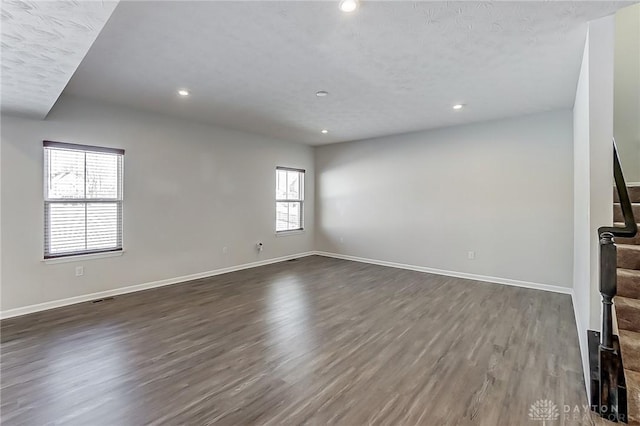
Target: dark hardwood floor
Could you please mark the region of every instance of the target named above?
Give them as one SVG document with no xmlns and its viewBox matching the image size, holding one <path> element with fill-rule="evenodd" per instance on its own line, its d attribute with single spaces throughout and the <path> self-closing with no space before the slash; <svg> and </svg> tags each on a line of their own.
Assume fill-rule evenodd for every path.
<svg viewBox="0 0 640 426">
<path fill-rule="evenodd" d="M 586 400 L 571 299 L 565 295 L 459 279 L 314 256 L 123 296 L 98 303 L 87 303 L 2 321 L 1 414 L 2 425 L 190 425 L 213 424 L 233 425 L 326 424 L 355 425 L 542 425 L 529 418 L 529 406 L 539 400 L 551 400 L 558 407 L 560 418 L 546 425 L 591 423 L 585 412 L 564 414 L 564 405 L 582 410 Z"/>
</svg>

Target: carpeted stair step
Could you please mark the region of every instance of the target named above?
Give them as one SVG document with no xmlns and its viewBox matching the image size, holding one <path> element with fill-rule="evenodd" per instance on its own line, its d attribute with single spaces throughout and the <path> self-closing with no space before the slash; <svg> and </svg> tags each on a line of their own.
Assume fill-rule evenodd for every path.
<svg viewBox="0 0 640 426">
<path fill-rule="evenodd" d="M 627 245 L 621 244 L 617 246 L 617 267 L 620 268 L 635 270 L 640 270 L 640 245 Z"/>
<path fill-rule="evenodd" d="M 639 245 L 640 245 L 640 222 L 638 225 L 639 232 L 635 235 L 637 236 L 630 238 L 615 237 L 614 240 L 616 244 Z M 624 227 L 624 223 L 620 222 L 616 222 L 613 226 L 620 227 Z M 636 221 L 640 220 L 640 218 L 636 218 Z"/>
<path fill-rule="evenodd" d="M 624 222 L 621 206 L 619 203 L 615 203 L 614 206 L 614 222 Z M 632 203 L 632 209 L 634 217 L 636 221 L 636 222 L 640 221 L 640 203 Z"/>
<path fill-rule="evenodd" d="M 636 299 L 640 299 L 640 271 L 618 268 L 617 271 L 617 293 L 619 296 Z"/>
<path fill-rule="evenodd" d="M 632 370 L 640 372 L 640 333 L 627 330 L 618 330 L 620 344 L 622 353 L 623 365 L 625 369 Z"/>
<path fill-rule="evenodd" d="M 640 186 L 635 186 L 631 187 L 627 187 L 628 195 L 629 193 L 630 201 L 633 203 L 640 203 Z M 617 191 L 617 190 L 614 186 L 613 190 L 614 194 L 614 201 L 615 203 L 619 203 L 619 199 Z"/>
<path fill-rule="evenodd" d="M 640 372 L 625 369 L 625 377 L 627 392 L 628 416 L 628 422 L 629 426 L 640 426 Z"/>
<path fill-rule="evenodd" d="M 614 299 L 616 316 L 617 316 L 617 323 L 619 330 L 626 330 L 640 333 L 640 300 L 620 296 L 616 296 Z"/>
</svg>

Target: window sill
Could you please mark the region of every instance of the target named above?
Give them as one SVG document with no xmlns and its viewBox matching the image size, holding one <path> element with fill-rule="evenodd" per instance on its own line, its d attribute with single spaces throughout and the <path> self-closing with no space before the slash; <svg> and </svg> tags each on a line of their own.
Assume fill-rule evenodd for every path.
<svg viewBox="0 0 640 426">
<path fill-rule="evenodd" d="M 275 233 L 276 237 L 283 237 L 295 235 L 304 234 L 306 230 L 302 229 L 301 230 L 281 231 Z"/>
<path fill-rule="evenodd" d="M 123 255 L 124 249 L 119 251 L 108 252 L 77 255 L 55 258 L 45 259 L 41 260 L 46 264 L 51 264 L 66 263 L 98 259 L 103 258 L 118 257 Z"/>
</svg>

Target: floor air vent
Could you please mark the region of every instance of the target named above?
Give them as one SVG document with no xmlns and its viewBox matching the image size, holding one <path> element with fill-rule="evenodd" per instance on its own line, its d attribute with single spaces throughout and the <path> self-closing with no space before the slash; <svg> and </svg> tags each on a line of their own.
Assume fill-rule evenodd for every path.
<svg viewBox="0 0 640 426">
<path fill-rule="evenodd" d="M 90 302 L 94 304 L 106 301 L 114 300 L 114 297 L 106 297 L 108 298 L 97 299 Z"/>
</svg>

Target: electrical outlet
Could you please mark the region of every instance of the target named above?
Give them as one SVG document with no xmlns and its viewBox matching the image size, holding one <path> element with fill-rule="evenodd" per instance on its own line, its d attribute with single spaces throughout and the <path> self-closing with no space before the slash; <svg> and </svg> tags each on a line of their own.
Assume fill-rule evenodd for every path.
<svg viewBox="0 0 640 426">
<path fill-rule="evenodd" d="M 83 276 L 84 274 L 84 270 L 83 266 L 77 266 L 75 269 L 75 275 L 76 277 Z"/>
<path fill-rule="evenodd" d="M 340 243 L 344 243 L 344 239 L 341 235 L 339 239 Z"/>
<path fill-rule="evenodd" d="M 468 259 L 470 260 L 474 260 L 475 258 L 475 251 L 468 251 Z"/>
<path fill-rule="evenodd" d="M 229 253 L 228 252 L 228 247 L 224 246 L 222 249 L 222 253 L 225 254 Z"/>
</svg>

